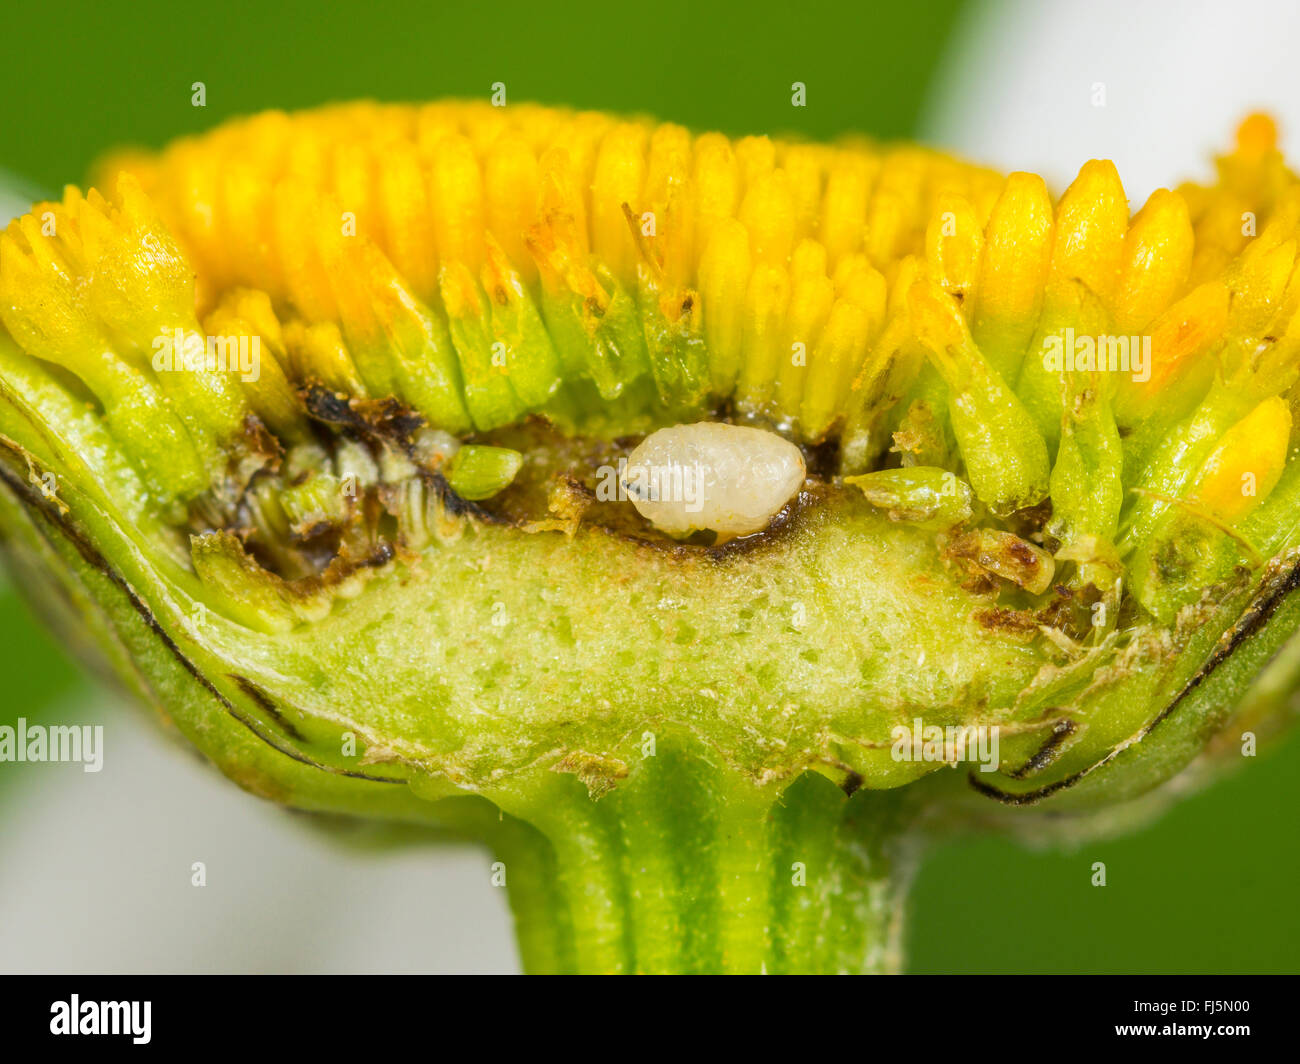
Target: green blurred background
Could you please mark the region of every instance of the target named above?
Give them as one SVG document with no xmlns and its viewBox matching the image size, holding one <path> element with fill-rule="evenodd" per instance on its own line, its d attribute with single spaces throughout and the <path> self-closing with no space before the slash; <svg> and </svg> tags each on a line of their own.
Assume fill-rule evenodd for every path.
<svg viewBox="0 0 1300 1064">
<path fill-rule="evenodd" d="M 635 112 L 733 133 L 789 131 L 816 138 L 857 130 L 883 137 L 916 136 L 927 95 L 961 26 L 961 4 L 951 0 L 846 6 L 804 1 L 709 6 L 672 0 L 651 5 L 518 3 L 508 0 L 454 10 L 425 3 L 359 5 L 181 5 L 149 1 L 125 6 L 61 4 L 59 20 L 6 15 L 11 42 L 0 68 L 0 165 L 52 191 L 84 174 L 97 153 L 121 143 L 159 145 L 172 136 L 209 127 L 227 116 L 270 107 L 289 108 L 354 97 L 398 99 L 488 95 L 494 82 L 505 82 L 509 98 Z M 915 888 L 910 939 L 910 969 L 919 972 L 1185 972 L 1296 971 L 1300 966 L 1300 835 L 1294 818 L 1300 801 L 1300 735 L 1135 835 L 1071 853 L 1030 853 L 997 839 L 951 845 L 930 857 Z M 7 691 L 0 722 L 33 716 L 83 682 L 8 590 L 0 593 L 0 653 Z M 0 773 L 0 820 L 23 801 L 23 769 L 6 765 Z M 807 84 L 807 108 L 789 106 L 793 81 Z M 1108 886 L 1091 886 L 1092 862 L 1106 862 Z M 191 107 L 191 84 L 206 84 L 207 107 Z"/>
</svg>

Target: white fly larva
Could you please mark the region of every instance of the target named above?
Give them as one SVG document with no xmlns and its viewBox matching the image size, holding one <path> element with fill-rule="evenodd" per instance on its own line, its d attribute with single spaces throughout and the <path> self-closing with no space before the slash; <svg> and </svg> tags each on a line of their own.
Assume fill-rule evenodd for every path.
<svg viewBox="0 0 1300 1064">
<path fill-rule="evenodd" d="M 706 422 L 665 428 L 652 433 L 632 452 L 619 479 L 637 510 L 658 529 L 673 537 L 684 537 L 697 530 L 713 530 L 718 543 L 762 531 L 804 483 L 806 469 L 800 449 L 777 434 L 760 429 L 721 423 Z"/>
</svg>

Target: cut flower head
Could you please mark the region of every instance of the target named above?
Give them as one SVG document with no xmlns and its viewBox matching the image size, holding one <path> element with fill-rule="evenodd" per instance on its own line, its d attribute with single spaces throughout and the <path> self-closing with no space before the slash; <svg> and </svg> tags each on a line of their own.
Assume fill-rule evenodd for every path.
<svg viewBox="0 0 1300 1064">
<path fill-rule="evenodd" d="M 0 527 L 13 574 L 40 610 L 249 791 L 300 808 L 434 824 L 486 838 L 497 852 L 531 970 L 643 971 L 888 970 L 899 965 L 900 902 L 918 838 L 975 825 L 1040 835 L 1107 825 L 1283 722 L 1299 659 L 1300 479 L 1293 422 L 1300 377 L 1300 184 L 1282 162 L 1268 118 L 1247 118 L 1214 183 L 1158 191 L 1133 215 L 1113 165 L 1090 161 L 1058 199 L 1032 174 L 999 175 L 918 147 L 695 135 L 678 126 L 536 107 L 445 103 L 424 106 L 352 105 L 244 118 L 162 150 L 109 159 L 90 190 L 36 205 L 0 237 Z"/>
</svg>

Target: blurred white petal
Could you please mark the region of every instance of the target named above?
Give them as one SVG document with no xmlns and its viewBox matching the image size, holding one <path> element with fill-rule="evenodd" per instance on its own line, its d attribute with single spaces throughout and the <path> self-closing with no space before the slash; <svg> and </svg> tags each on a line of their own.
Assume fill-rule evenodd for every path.
<svg viewBox="0 0 1300 1064">
<path fill-rule="evenodd" d="M 31 183 L 27 182 L 0 168 L 0 226 L 7 224 L 11 219 L 27 212 L 33 202 L 40 198 L 40 194 Z"/>
<path fill-rule="evenodd" d="M 1003 170 L 1028 170 L 1043 173 L 1057 192 L 1065 187 L 1088 158 L 1113 158 L 1135 209 L 1154 189 L 1211 176 L 1210 155 L 1229 148 L 1238 121 L 1251 110 L 1266 109 L 1280 122 L 1283 149 L 1292 158 L 1300 156 L 1300 65 L 1295 62 L 1295 41 L 1300 38 L 1300 6 L 1281 0 L 1235 0 L 1231 3 L 1177 0 L 1059 0 L 990 0 L 974 4 L 954 31 L 942 81 L 935 86 L 924 131 L 927 140 Z M 1104 84 L 1105 106 L 1094 106 L 1094 89 Z"/>
<path fill-rule="evenodd" d="M 513 972 L 518 968 L 504 890 L 491 886 L 488 852 L 468 846 L 408 845 L 391 850 L 339 848 L 296 815 L 243 793 L 181 745 L 168 742 L 140 709 L 82 693 L 42 714 L 48 724 L 104 723 L 104 768 L 91 774 L 72 764 L 5 766 L 25 774 L 20 787 L 5 792 L 3 856 L 0 865 L 0 953 L 4 970 L 17 973 L 258 972 Z M 205 863 L 207 886 L 191 886 L 191 867 L 196 860 Z"/>
</svg>

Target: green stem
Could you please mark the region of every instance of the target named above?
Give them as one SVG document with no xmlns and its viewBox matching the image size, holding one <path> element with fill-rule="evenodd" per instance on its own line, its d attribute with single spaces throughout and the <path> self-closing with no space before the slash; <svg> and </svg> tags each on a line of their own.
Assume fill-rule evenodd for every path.
<svg viewBox="0 0 1300 1064">
<path fill-rule="evenodd" d="M 510 816 L 490 836 L 506 874 L 524 965 L 529 972 L 634 973 L 890 972 L 899 969 L 903 898 L 912 866 L 905 811 L 896 793 L 860 791 L 850 797 L 824 777 L 810 772 L 785 786 L 756 786 L 731 769 L 707 763 L 696 751 L 660 743 L 657 752 L 632 768 L 613 790 L 594 800 L 576 776 L 552 772 L 527 791 L 492 796 Z"/>
</svg>

